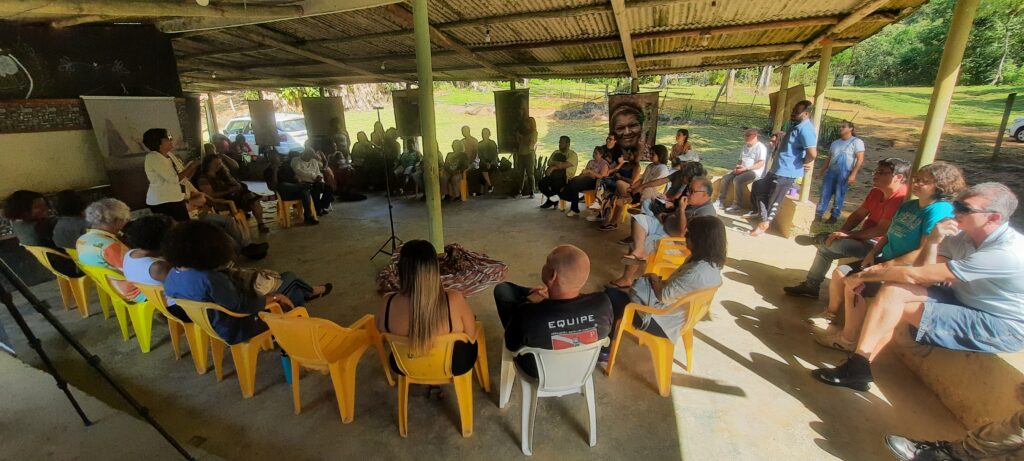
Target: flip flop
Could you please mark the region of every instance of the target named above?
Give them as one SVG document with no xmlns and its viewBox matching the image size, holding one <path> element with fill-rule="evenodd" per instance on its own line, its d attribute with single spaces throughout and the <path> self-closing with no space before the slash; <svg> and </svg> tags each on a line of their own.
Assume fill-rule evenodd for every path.
<svg viewBox="0 0 1024 461">
<path fill-rule="evenodd" d="M 325 289 L 322 293 L 318 295 L 314 295 L 306 299 L 310 301 L 324 297 L 328 295 L 332 292 L 333 288 L 333 284 L 331 283 L 324 284 Z"/>
<path fill-rule="evenodd" d="M 641 265 L 646 264 L 646 259 L 639 258 L 631 254 L 627 254 L 622 257 L 620 261 L 625 264 L 630 265 Z"/>
</svg>

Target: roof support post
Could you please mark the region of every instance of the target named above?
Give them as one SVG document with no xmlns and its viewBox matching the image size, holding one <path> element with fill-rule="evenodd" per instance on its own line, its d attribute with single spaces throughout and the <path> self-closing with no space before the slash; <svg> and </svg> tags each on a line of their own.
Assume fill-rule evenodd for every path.
<svg viewBox="0 0 1024 461">
<path fill-rule="evenodd" d="M 428 239 L 439 253 L 444 251 L 444 244 L 440 195 L 438 163 L 439 152 L 436 143 L 436 135 L 431 54 L 431 27 L 428 20 L 428 0 L 413 0 L 413 21 L 415 40 L 416 63 L 418 78 L 418 92 L 423 155 L 424 189 L 428 214 Z"/>
<path fill-rule="evenodd" d="M 207 96 L 206 107 L 208 130 L 210 138 L 207 142 L 212 142 L 214 135 L 220 132 L 215 110 L 214 97 L 213 98 L 214 93 L 209 92 L 205 95 Z"/>
<path fill-rule="evenodd" d="M 781 66 L 780 91 L 777 97 L 776 111 L 775 111 L 772 130 L 773 133 L 782 129 L 787 110 L 787 103 L 788 89 L 790 74 L 790 66 Z"/>
<path fill-rule="evenodd" d="M 930 103 L 913 166 L 914 173 L 922 166 L 930 164 L 934 161 L 946 118 L 958 78 L 965 49 L 979 2 L 979 0 L 958 0 L 953 12 Z"/>
<path fill-rule="evenodd" d="M 510 89 L 512 90 L 516 90 L 517 85 L 516 84 L 516 79 L 510 79 Z"/>
<path fill-rule="evenodd" d="M 631 36 L 631 27 L 626 12 L 625 0 L 611 0 L 611 4 L 623 51 L 623 55 L 628 67 L 630 75 L 633 79 L 637 78 L 638 74 Z"/>
<path fill-rule="evenodd" d="M 630 90 L 631 94 L 635 94 L 639 92 L 639 80 L 637 76 L 632 76 L 634 77 L 630 77 Z"/>
<path fill-rule="evenodd" d="M 825 109 L 825 95 L 829 82 L 829 71 L 833 46 L 831 40 L 824 40 L 822 48 L 814 96 L 814 101 L 813 124 L 815 128 L 817 139 L 821 132 L 821 128 Z M 804 173 L 800 193 L 800 200 L 805 201 L 809 199 L 814 170 L 813 166 Z"/>
</svg>

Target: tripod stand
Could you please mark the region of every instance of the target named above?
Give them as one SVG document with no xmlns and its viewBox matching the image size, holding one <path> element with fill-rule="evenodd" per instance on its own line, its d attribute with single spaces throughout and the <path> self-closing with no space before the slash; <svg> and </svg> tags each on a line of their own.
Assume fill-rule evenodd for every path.
<svg viewBox="0 0 1024 461">
<path fill-rule="evenodd" d="M 49 312 L 50 306 L 36 297 L 4 260 L 0 259 L 0 273 L 30 304 L 41 316 L 45 318 L 85 361 L 95 369 L 101 376 L 145 420 L 186 459 L 191 460 L 196 459 L 149 414 L 149 410 L 137 401 L 108 374 L 101 364 L 100 358 L 92 354 L 72 336 L 68 330 Z M 23 317 L 14 304 L 12 295 L 0 284 L 0 299 L 7 308 L 13 318 L 27 338 L 29 344 L 40 358 L 49 374 L 54 377 L 58 388 L 63 391 L 85 426 L 91 426 L 92 422 L 86 415 L 71 392 L 66 381 L 61 376 L 43 349 L 40 340 L 36 337 Z"/>
<path fill-rule="evenodd" d="M 382 154 L 384 164 L 385 188 L 390 226 L 390 236 L 380 247 L 377 251 L 370 259 L 372 260 L 378 255 L 383 253 L 391 257 L 397 250 L 397 246 L 403 242 L 396 236 L 392 211 L 393 207 L 391 199 L 389 175 L 390 177 L 391 166 L 388 162 L 387 155 Z M 378 123 L 381 123 L 380 111 L 383 109 L 383 106 L 374 106 L 377 113 Z M 384 250 L 390 244 L 391 248 L 390 252 Z"/>
</svg>

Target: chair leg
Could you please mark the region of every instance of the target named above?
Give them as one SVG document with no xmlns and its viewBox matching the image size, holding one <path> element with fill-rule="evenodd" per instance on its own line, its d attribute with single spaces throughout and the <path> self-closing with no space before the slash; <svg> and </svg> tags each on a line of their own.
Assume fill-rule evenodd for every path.
<svg viewBox="0 0 1024 461">
<path fill-rule="evenodd" d="M 611 346 L 608 363 L 605 368 L 605 375 L 610 376 L 617 358 L 617 354 L 621 341 L 625 323 L 621 320 L 615 323 L 615 336 Z M 630 323 L 632 320 L 630 317 Z"/>
<path fill-rule="evenodd" d="M 151 347 L 152 333 L 152 327 L 154 307 L 150 306 L 148 302 L 143 302 L 127 306 L 127 312 L 130 318 L 137 342 L 143 353 L 148 353 Z"/>
<path fill-rule="evenodd" d="M 217 382 L 221 382 L 223 379 L 223 366 L 224 350 L 227 344 L 217 339 L 209 338 L 210 342 L 212 359 L 214 363 L 215 374 Z"/>
<path fill-rule="evenodd" d="M 391 371 L 383 345 L 383 340 L 381 335 L 371 321 L 365 326 L 370 338 L 370 341 L 375 349 L 387 379 L 389 386 L 394 386 L 395 382 L 392 376 Z"/>
<path fill-rule="evenodd" d="M 167 318 L 167 324 L 171 343 L 175 356 L 176 361 L 181 359 L 181 353 L 180 338 L 183 333 L 183 327 L 179 322 Z"/>
<path fill-rule="evenodd" d="M 533 454 L 532 450 L 534 435 L 534 427 L 537 410 L 538 398 L 537 391 L 529 381 L 524 379 L 519 379 L 522 393 L 521 439 L 521 448 L 524 454 L 529 456 Z"/>
<path fill-rule="evenodd" d="M 190 354 L 198 374 L 202 375 L 208 371 L 209 363 L 209 347 L 210 341 L 207 335 L 192 323 L 187 324 L 182 324 L 185 334 L 186 340 L 189 346 Z"/>
<path fill-rule="evenodd" d="M 408 401 L 409 385 L 408 378 L 403 375 L 398 375 L 398 420 L 400 436 L 404 438 L 408 436 Z"/>
<path fill-rule="evenodd" d="M 691 329 L 683 334 L 682 337 L 686 355 L 686 364 L 685 368 L 688 373 L 692 372 L 693 362 L 693 330 Z"/>
<path fill-rule="evenodd" d="M 118 322 L 124 342 L 129 339 L 127 306 L 125 302 L 119 299 L 111 299 L 114 306 L 115 316 Z"/>
<path fill-rule="evenodd" d="M 474 366 L 478 381 L 485 393 L 490 393 L 490 384 L 489 369 L 487 359 L 487 352 L 485 336 L 480 322 L 478 322 L 478 332 L 477 336 L 478 350 L 477 360 Z"/>
<path fill-rule="evenodd" d="M 70 285 L 77 307 L 83 318 L 87 318 L 89 316 L 88 295 L 86 287 L 86 277 L 81 277 L 69 280 Z"/>
<path fill-rule="evenodd" d="M 338 403 L 340 415 L 343 423 L 350 423 L 354 418 L 354 404 L 356 375 L 358 360 L 362 353 L 352 354 L 346 362 L 333 363 L 330 369 L 332 381 Z"/>
<path fill-rule="evenodd" d="M 473 407 L 472 374 L 468 372 L 462 375 L 454 377 L 453 382 L 460 412 L 462 437 L 470 437 L 473 432 Z"/>
<path fill-rule="evenodd" d="M 596 446 L 597 440 L 597 432 L 596 409 L 594 390 L 593 377 L 591 376 L 584 385 L 584 392 L 588 408 L 588 422 L 589 444 L 590 448 Z"/>
<path fill-rule="evenodd" d="M 291 382 L 293 397 L 293 406 L 294 414 L 298 415 L 301 411 L 300 380 L 301 368 L 296 360 L 289 360 L 291 371 Z"/>
<path fill-rule="evenodd" d="M 503 347 L 500 376 L 499 401 L 499 408 L 505 408 L 509 402 L 512 389 L 516 380 L 515 370 L 513 360 L 512 353 Z"/>
<path fill-rule="evenodd" d="M 256 368 L 261 338 L 254 338 L 245 343 L 232 345 L 230 350 L 242 393 L 243 398 L 250 398 L 254 395 Z"/>
<path fill-rule="evenodd" d="M 96 288 L 97 296 L 100 304 L 104 319 L 109 319 L 110 315 L 110 305 L 112 302 L 111 298 L 98 286 L 94 284 Z"/>
<path fill-rule="evenodd" d="M 670 342 L 667 345 L 659 341 L 657 342 L 650 342 L 646 345 L 650 350 L 652 360 L 656 376 L 656 382 L 660 396 L 670 396 L 670 391 L 672 371 L 673 349 Z"/>
<path fill-rule="evenodd" d="M 62 302 L 64 306 L 65 310 L 69 310 L 71 306 L 74 301 L 74 298 L 69 281 L 63 277 L 57 277 L 56 279 L 58 286 Z"/>
</svg>

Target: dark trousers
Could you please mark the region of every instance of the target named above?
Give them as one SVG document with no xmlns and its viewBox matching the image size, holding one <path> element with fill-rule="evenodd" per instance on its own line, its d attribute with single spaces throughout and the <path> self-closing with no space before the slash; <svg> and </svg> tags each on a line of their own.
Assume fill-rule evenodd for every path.
<svg viewBox="0 0 1024 461">
<path fill-rule="evenodd" d="M 311 184 L 278 183 L 277 190 L 283 200 L 291 201 L 296 200 L 301 200 L 302 204 L 304 217 L 308 219 L 312 219 L 312 210 L 310 206 L 311 196 Z"/>
<path fill-rule="evenodd" d="M 168 216 L 178 222 L 186 222 L 190 220 L 189 212 L 184 201 L 177 202 L 171 202 L 148 206 L 153 213 Z"/>
<path fill-rule="evenodd" d="M 597 180 L 586 176 L 577 176 L 568 181 L 568 182 L 559 195 L 560 198 L 569 202 L 571 206 L 569 210 L 579 213 L 579 197 L 582 192 L 596 189 Z"/>
<path fill-rule="evenodd" d="M 516 155 L 515 170 L 518 188 L 512 194 L 533 195 L 535 183 L 536 155 L 532 153 L 525 155 Z"/>
<path fill-rule="evenodd" d="M 302 183 L 303 186 L 309 186 L 309 191 L 315 206 L 317 210 L 323 210 L 329 207 L 333 200 L 333 190 L 322 181 L 317 181 L 313 183 Z"/>
<path fill-rule="evenodd" d="M 752 210 L 757 210 L 760 214 L 761 220 L 769 223 L 773 221 L 783 200 L 789 189 L 795 183 L 795 178 L 782 177 L 770 172 L 765 177 L 754 182 L 752 186 L 751 201 Z"/>
<path fill-rule="evenodd" d="M 540 179 L 537 184 L 538 188 L 543 195 L 548 198 L 557 196 L 566 185 L 566 175 L 564 170 L 558 170 Z"/>
<path fill-rule="evenodd" d="M 494 297 L 496 306 L 500 320 L 503 326 L 507 325 L 516 309 L 521 305 L 528 302 L 527 298 L 532 288 L 520 286 L 509 282 L 504 282 L 497 285 L 494 290 Z"/>
<path fill-rule="evenodd" d="M 606 295 L 610 299 L 613 309 L 614 320 L 616 325 L 622 319 L 626 307 L 631 301 L 628 293 L 616 288 L 609 287 L 604 290 Z M 644 320 L 639 315 L 635 315 L 632 322 L 634 327 L 660 337 L 667 338 L 668 336 L 656 322 L 652 320 L 648 320 L 645 325 Z"/>
</svg>

